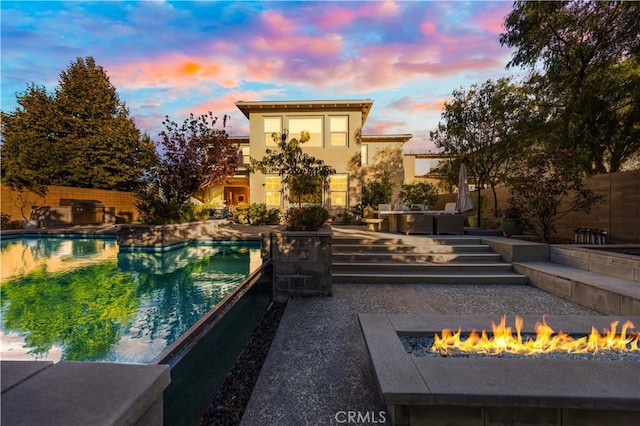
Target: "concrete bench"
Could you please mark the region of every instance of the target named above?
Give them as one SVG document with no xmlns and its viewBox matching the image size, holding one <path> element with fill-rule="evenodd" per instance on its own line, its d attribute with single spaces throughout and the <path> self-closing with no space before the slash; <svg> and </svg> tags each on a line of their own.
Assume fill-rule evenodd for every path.
<svg viewBox="0 0 640 426">
<path fill-rule="evenodd" d="M 385 219 L 373 218 L 365 218 L 367 219 L 363 219 L 363 221 L 366 225 L 366 227 L 367 231 L 376 232 L 380 231 L 380 225 L 383 221 Z"/>
</svg>

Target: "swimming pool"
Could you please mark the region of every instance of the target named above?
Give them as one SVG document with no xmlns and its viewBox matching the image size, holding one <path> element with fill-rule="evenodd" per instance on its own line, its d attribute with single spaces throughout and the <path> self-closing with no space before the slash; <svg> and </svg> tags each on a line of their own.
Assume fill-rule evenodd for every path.
<svg viewBox="0 0 640 426">
<path fill-rule="evenodd" d="M 65 237 L 28 237 L 1 241 L 2 284 L 0 294 L 2 320 L 0 324 L 1 360 L 104 361 L 126 363 L 150 363 L 240 283 L 261 264 L 259 242 L 215 242 L 195 243 L 166 252 L 156 253 L 141 252 L 119 253 L 115 238 Z"/>
</svg>

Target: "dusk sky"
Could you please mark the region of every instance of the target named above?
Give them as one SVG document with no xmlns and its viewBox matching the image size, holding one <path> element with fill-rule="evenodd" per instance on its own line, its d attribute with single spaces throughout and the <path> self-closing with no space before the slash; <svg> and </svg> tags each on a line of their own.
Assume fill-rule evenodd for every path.
<svg viewBox="0 0 640 426">
<path fill-rule="evenodd" d="M 405 152 L 426 152 L 434 149 L 428 135 L 437 125 L 443 105 L 454 89 L 517 73 L 517 69 L 505 70 L 512 51 L 498 43 L 503 21 L 512 8 L 512 1 L 397 1 L 286 2 L 221 1 L 59 2 L 2 0 L 1 7 L 2 111 L 9 112 L 17 108 L 16 93 L 23 92 L 31 81 L 45 86 L 51 93 L 58 84 L 59 76 L 78 57 L 92 56 L 106 71 L 139 128 L 156 138 L 165 114 L 180 123 L 190 112 L 232 116 L 227 132 L 233 135 L 248 135 L 248 121 L 234 105 L 237 100 L 252 101 L 352 99 L 372 99 L 374 104 L 363 130 L 364 134 L 412 133 L 415 137 L 405 145 Z"/>
</svg>

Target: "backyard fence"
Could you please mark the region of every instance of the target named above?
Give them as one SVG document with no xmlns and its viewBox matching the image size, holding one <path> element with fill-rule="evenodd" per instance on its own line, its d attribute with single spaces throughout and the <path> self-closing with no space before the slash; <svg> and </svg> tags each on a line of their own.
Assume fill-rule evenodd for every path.
<svg viewBox="0 0 640 426">
<path fill-rule="evenodd" d="M 606 231 L 608 236 L 607 243 L 615 243 L 640 244 L 640 171 L 631 171 L 596 175 L 586 180 L 586 187 L 603 197 L 603 201 L 593 206 L 589 213 L 579 212 L 569 213 L 555 223 L 557 233 L 553 235 L 554 240 L 567 242 L 574 241 L 576 228 Z M 491 216 L 494 204 L 494 197 L 491 189 L 484 189 L 481 193 L 486 199 L 482 216 Z M 509 196 L 509 188 L 502 187 L 497 189 L 498 208 L 503 209 Z M 442 194 L 433 209 L 442 209 L 445 203 L 456 201 L 457 194 Z M 473 191 L 472 196 L 475 202 L 477 195 Z M 467 217 L 475 212 L 467 212 Z"/>
<path fill-rule="evenodd" d="M 119 222 L 130 222 L 138 219 L 138 213 L 134 204 L 136 199 L 133 193 L 121 191 L 82 188 L 59 186 L 48 186 L 48 192 L 43 198 L 28 190 L 21 192 L 13 190 L 8 185 L 1 185 L 1 210 L 3 214 L 9 214 L 12 221 L 22 221 L 23 217 L 19 207 L 21 200 L 25 200 L 35 204 L 37 206 L 46 206 L 55 207 L 60 206 L 60 199 L 98 200 L 107 208 L 115 207 L 115 215 Z M 28 219 L 31 214 L 31 206 L 26 206 L 23 210 Z"/>
</svg>

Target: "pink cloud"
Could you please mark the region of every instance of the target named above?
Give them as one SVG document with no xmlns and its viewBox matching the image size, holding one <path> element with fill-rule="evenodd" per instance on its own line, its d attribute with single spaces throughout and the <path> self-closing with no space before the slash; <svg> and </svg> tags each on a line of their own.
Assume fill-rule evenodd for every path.
<svg viewBox="0 0 640 426">
<path fill-rule="evenodd" d="M 422 33 L 423 34 L 427 36 L 432 36 L 436 35 L 436 24 L 432 22 L 425 22 L 420 25 L 420 29 Z"/>
<path fill-rule="evenodd" d="M 500 2 L 494 6 L 480 12 L 473 17 L 473 24 L 478 27 L 493 34 L 499 34 L 504 31 L 503 24 L 505 18 L 512 10 L 512 4 L 508 2 Z"/>
<path fill-rule="evenodd" d="M 336 34 L 328 34 L 320 37 L 316 37 L 304 35 L 298 35 L 294 36 L 288 35 L 280 38 L 274 37 L 264 38 L 266 37 L 256 37 L 249 42 L 249 46 L 259 52 L 269 53 L 274 55 L 289 54 L 300 54 L 303 56 L 324 56 L 328 55 L 333 56 L 338 55 L 342 50 L 342 38 Z"/>
<path fill-rule="evenodd" d="M 415 101 L 411 96 L 405 96 L 390 104 L 387 108 L 392 110 L 396 110 L 408 112 L 439 112 L 443 109 L 445 101 L 441 100 L 425 101 L 421 102 Z"/>
<path fill-rule="evenodd" d="M 147 58 L 142 60 L 124 63 L 110 66 L 108 72 L 113 83 L 118 87 L 131 88 L 145 88 L 170 87 L 176 89 L 194 87 L 200 87 L 204 84 L 215 84 L 229 88 L 237 86 L 240 82 L 235 68 L 216 57 L 212 59 L 205 56 L 199 57 L 195 56 L 191 57 L 180 53 L 171 52 L 159 57 Z"/>
<path fill-rule="evenodd" d="M 319 14 L 314 21 L 314 24 L 320 28 L 325 29 L 331 29 L 338 28 L 351 23 L 360 16 L 359 15 L 358 11 L 344 8 L 333 3 L 332 3 L 327 7 L 321 9 Z"/>
<path fill-rule="evenodd" d="M 289 33 L 298 26 L 294 20 L 289 19 L 285 17 L 280 13 L 272 10 L 267 10 L 261 14 L 261 20 L 266 24 L 266 28 L 276 33 Z"/>
</svg>

